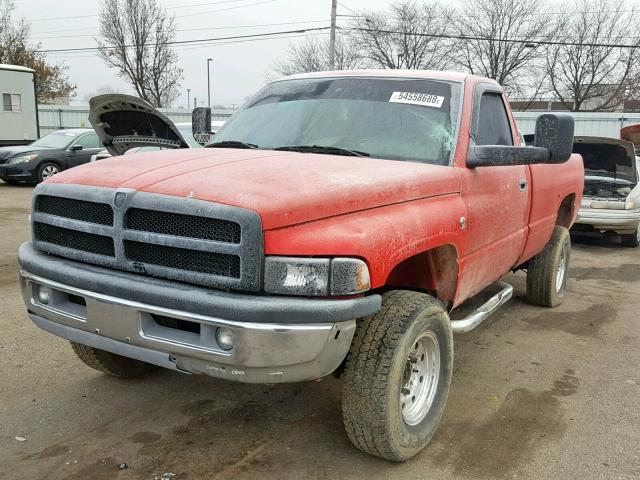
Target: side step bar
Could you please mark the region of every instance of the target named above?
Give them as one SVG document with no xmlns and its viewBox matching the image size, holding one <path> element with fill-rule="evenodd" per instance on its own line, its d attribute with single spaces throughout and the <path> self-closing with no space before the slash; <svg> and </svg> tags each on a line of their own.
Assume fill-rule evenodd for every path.
<svg viewBox="0 0 640 480">
<path fill-rule="evenodd" d="M 512 298 L 514 287 L 504 282 L 499 282 L 499 286 L 503 289 L 492 297 L 471 314 L 465 318 L 458 320 L 451 321 L 452 329 L 454 334 L 466 333 L 474 329 L 485 320 L 499 308 Z"/>
</svg>

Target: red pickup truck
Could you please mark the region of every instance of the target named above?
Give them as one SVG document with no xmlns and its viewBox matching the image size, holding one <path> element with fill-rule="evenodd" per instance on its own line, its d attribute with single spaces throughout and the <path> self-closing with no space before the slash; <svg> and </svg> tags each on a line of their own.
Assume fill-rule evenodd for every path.
<svg viewBox="0 0 640 480">
<path fill-rule="evenodd" d="M 266 85 L 201 149 L 179 149 L 120 157 L 63 172 L 35 188 L 31 218 L 32 240 L 19 248 L 23 296 L 32 321 L 42 329 L 69 340 L 80 359 L 97 370 L 124 378 L 141 374 L 156 366 L 243 382 L 274 383 L 316 379 L 334 372 L 343 378 L 343 420 L 350 440 L 363 451 L 394 461 L 404 461 L 419 452 L 434 435 L 444 409 L 453 369 L 453 333 L 471 330 L 511 296 L 512 287 L 503 283 L 499 292 L 466 318 L 451 321 L 448 313 L 516 268 L 527 270 L 527 297 L 532 303 L 550 308 L 563 301 L 570 255 L 569 229 L 580 204 L 584 177 L 581 157 L 572 154 L 573 118 L 562 114 L 544 114 L 538 119 L 534 146 L 524 147 L 502 88 L 493 80 L 457 73 L 410 71 L 322 72 L 286 78 Z M 122 145 L 151 144 L 161 136 L 165 146 L 181 144 L 172 128 L 162 127 L 150 111 L 133 102 L 119 110 L 106 105 L 93 122 L 105 146 L 116 154 Z M 195 115 L 194 131 L 203 126 Z"/>
</svg>

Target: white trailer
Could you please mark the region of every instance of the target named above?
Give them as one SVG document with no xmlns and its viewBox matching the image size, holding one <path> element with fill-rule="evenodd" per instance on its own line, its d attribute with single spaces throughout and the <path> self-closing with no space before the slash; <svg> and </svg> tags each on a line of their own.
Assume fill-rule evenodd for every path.
<svg viewBox="0 0 640 480">
<path fill-rule="evenodd" d="M 19 145 L 29 144 L 39 138 L 38 114 L 35 88 L 36 84 L 35 71 L 25 67 L 13 65 L 0 64 L 0 95 L 2 99 L 2 105 L 0 109 L 0 146 Z"/>
</svg>

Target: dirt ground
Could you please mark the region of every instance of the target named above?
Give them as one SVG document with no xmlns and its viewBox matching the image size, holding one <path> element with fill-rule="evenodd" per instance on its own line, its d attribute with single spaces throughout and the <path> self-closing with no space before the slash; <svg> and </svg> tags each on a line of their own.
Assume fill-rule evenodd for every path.
<svg viewBox="0 0 640 480">
<path fill-rule="evenodd" d="M 518 296 L 476 331 L 457 338 L 453 383 L 443 422 L 431 445 L 409 463 L 395 465 L 364 455 L 351 446 L 342 428 L 340 412 L 340 381 L 331 377 L 318 382 L 273 386 L 236 384 L 210 378 L 160 371 L 138 380 L 129 381 L 106 377 L 81 364 L 65 341 L 41 331 L 29 322 L 19 294 L 16 253 L 19 244 L 28 239 L 28 216 L 32 187 L 11 187 L 0 183 L 0 298 L 3 331 L 0 340 L 0 479 L 67 479 L 116 480 L 167 478 L 178 480 L 215 479 L 461 479 L 640 479 L 640 249 L 630 250 L 604 240 L 575 242 L 567 300 L 554 311 L 531 306 L 523 302 L 524 275 L 510 275 Z"/>
</svg>

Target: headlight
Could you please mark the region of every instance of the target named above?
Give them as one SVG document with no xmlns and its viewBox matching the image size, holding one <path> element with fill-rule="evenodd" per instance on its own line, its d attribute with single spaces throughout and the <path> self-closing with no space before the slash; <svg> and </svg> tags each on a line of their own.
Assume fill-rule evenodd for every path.
<svg viewBox="0 0 640 480">
<path fill-rule="evenodd" d="M 634 201 L 610 201 L 604 200 L 602 201 L 593 201 L 590 203 L 590 207 L 596 209 L 602 209 L 625 210 L 632 210 L 638 207 Z"/>
<path fill-rule="evenodd" d="M 267 257 L 265 261 L 265 291 L 269 293 L 311 296 L 338 296 L 359 294 L 370 289 L 370 277 L 366 263 L 362 260 L 351 258 L 333 258 Z"/>
<path fill-rule="evenodd" d="M 34 154 L 30 155 L 26 155 L 14 157 L 9 160 L 10 165 L 11 164 L 15 164 L 26 163 L 37 158 L 38 156 L 37 154 Z"/>
</svg>

